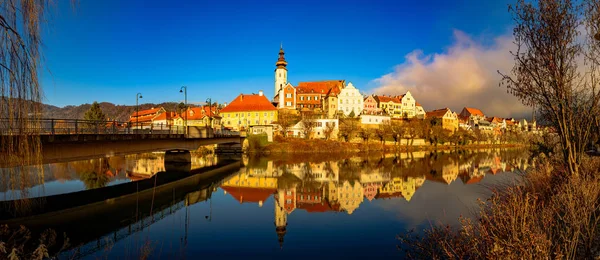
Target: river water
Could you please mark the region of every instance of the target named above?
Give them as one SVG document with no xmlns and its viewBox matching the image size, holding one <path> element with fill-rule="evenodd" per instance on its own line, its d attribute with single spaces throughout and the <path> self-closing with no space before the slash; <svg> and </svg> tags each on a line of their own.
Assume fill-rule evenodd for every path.
<svg viewBox="0 0 600 260">
<path fill-rule="evenodd" d="M 126 207 L 119 204 L 83 207 L 68 221 L 68 225 L 48 220 L 48 227 L 70 236 L 70 246 L 60 257 L 124 259 L 139 258 L 148 254 L 153 259 L 224 257 L 349 258 L 402 257 L 396 237 L 411 229 L 420 230 L 437 223 L 457 225 L 459 216 L 470 216 L 480 199 L 486 199 L 496 185 L 518 181 L 519 173 L 532 166 L 528 154 L 521 150 L 473 150 L 469 151 L 439 153 L 419 152 L 409 154 L 357 156 L 332 155 L 252 157 L 242 156 L 239 168 L 213 178 L 207 185 L 200 180 L 197 185 L 176 184 L 167 191 L 153 191 L 151 199 L 144 200 L 142 195 Z M 155 173 L 170 174 L 163 152 L 150 153 L 49 164 L 33 171 L 36 176 L 29 179 L 43 178 L 44 185 L 16 184 L 0 179 L 0 200 L 10 200 L 24 196 L 39 197 L 75 192 L 101 190 L 105 187 L 143 180 L 152 177 Z M 191 171 L 217 165 L 225 156 L 195 154 L 191 153 Z"/>
</svg>

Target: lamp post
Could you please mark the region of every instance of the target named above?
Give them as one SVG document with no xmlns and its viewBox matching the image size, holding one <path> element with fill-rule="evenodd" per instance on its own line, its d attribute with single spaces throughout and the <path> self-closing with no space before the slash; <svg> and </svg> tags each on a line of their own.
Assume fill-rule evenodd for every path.
<svg viewBox="0 0 600 260">
<path fill-rule="evenodd" d="M 180 89 L 179 93 L 184 93 L 185 107 L 185 120 L 184 124 L 185 132 L 186 138 L 187 136 L 187 123 L 188 115 L 187 117 L 188 111 L 187 113 L 188 108 L 187 101 L 187 88 L 186 86 L 182 86 Z"/>
<path fill-rule="evenodd" d="M 207 98 L 206 102 L 208 103 L 209 115 L 208 114 L 209 118 L 209 125 L 208 129 L 211 129 L 208 134 L 210 137 L 210 132 L 212 129 L 212 119 L 211 115 L 212 111 L 212 107 L 211 98 Z"/>
<path fill-rule="evenodd" d="M 136 96 L 136 126 L 139 127 L 139 99 L 143 98 L 141 93 L 137 93 Z"/>
</svg>

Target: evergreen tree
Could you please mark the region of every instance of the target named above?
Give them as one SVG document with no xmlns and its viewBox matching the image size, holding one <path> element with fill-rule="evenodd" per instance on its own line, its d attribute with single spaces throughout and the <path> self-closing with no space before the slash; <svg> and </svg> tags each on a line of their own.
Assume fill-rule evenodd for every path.
<svg viewBox="0 0 600 260">
<path fill-rule="evenodd" d="M 350 114 L 349 113 L 348 117 L 353 118 L 357 117 L 356 116 L 355 112 L 354 111 L 353 109 Z"/>
<path fill-rule="evenodd" d="M 84 120 L 97 121 L 104 121 L 106 120 L 106 116 L 101 109 L 98 103 L 98 102 L 95 101 L 90 108 L 85 114 L 84 116 Z"/>
</svg>

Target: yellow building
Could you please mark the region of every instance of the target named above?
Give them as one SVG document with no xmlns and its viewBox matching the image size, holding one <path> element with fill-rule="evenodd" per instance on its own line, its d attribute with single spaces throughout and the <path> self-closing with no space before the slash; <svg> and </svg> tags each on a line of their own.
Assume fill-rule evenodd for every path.
<svg viewBox="0 0 600 260">
<path fill-rule="evenodd" d="M 222 118 L 222 125 L 227 128 L 237 131 L 246 129 L 250 126 L 271 124 L 277 120 L 278 112 L 276 107 L 272 105 L 270 101 L 263 95 L 262 91 L 257 94 L 241 94 L 237 97 L 228 105 L 219 112 Z"/>
<path fill-rule="evenodd" d="M 439 120 L 437 121 L 441 123 L 442 128 L 449 131 L 454 132 L 458 129 L 459 124 L 458 115 L 454 112 L 453 112 L 448 108 L 442 108 L 444 109 L 439 109 L 431 111 L 426 113 L 426 117 L 428 118 L 432 118 L 435 120 Z"/>
</svg>

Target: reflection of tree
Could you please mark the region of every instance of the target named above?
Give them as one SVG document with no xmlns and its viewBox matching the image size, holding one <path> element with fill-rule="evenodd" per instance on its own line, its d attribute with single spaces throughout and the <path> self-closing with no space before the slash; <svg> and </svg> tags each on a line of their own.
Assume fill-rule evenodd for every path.
<svg viewBox="0 0 600 260">
<path fill-rule="evenodd" d="M 86 189 L 92 189 L 105 187 L 110 180 L 109 176 L 103 173 L 93 172 L 84 172 L 80 173 L 80 180 L 85 183 Z"/>
<path fill-rule="evenodd" d="M 104 187 L 110 182 L 110 178 L 114 175 L 110 169 L 108 161 L 110 160 L 103 158 L 85 161 L 75 162 L 72 165 L 72 166 L 79 178 L 85 185 L 87 189 L 91 189 Z"/>
<path fill-rule="evenodd" d="M 340 183 L 341 183 L 346 180 L 352 185 L 356 182 L 360 182 L 360 176 L 361 170 L 360 163 L 354 162 L 351 160 L 347 159 L 340 162 L 339 163 L 339 175 Z"/>
</svg>

